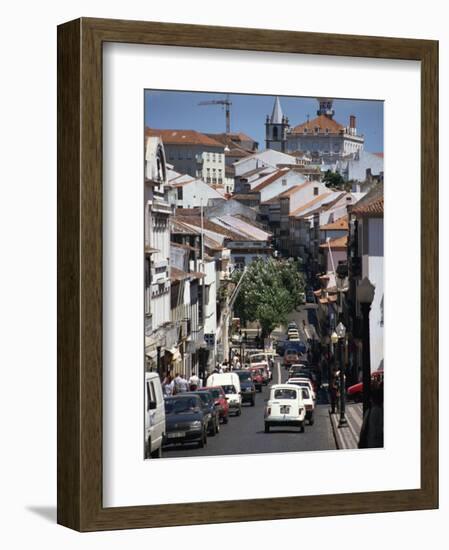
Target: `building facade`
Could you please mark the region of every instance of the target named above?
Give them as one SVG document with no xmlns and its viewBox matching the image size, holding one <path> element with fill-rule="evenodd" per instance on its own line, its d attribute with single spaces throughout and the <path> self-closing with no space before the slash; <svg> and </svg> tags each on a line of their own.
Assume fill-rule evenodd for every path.
<svg viewBox="0 0 449 550">
<path fill-rule="evenodd" d="M 224 145 L 202 133 L 192 130 L 177 130 L 155 129 L 146 128 L 146 136 L 157 136 L 162 139 L 168 163 L 173 166 L 175 170 L 182 174 L 187 174 L 195 178 L 201 178 L 208 183 L 215 184 L 224 183 L 225 171 Z"/>
<path fill-rule="evenodd" d="M 167 173 L 164 148 L 160 138 L 151 136 L 146 138 L 145 147 L 144 219 L 144 263 L 145 267 L 144 288 L 145 342 L 145 362 L 146 370 L 156 370 L 161 374 L 171 360 L 167 351 L 173 348 L 176 341 L 176 334 L 172 331 L 170 299 L 170 219 L 171 209 L 165 197 L 165 189 L 167 178 Z"/>
<path fill-rule="evenodd" d="M 326 162 L 330 162 L 350 156 L 364 149 L 364 136 L 357 132 L 356 118 L 353 114 L 349 118 L 348 124 L 344 125 L 334 119 L 333 100 L 329 98 L 318 98 L 319 106 L 316 117 L 290 128 L 288 120 L 282 113 L 279 98 L 276 98 L 271 118 L 267 117 L 266 124 L 266 144 L 267 148 L 288 153 L 300 151 Z"/>
</svg>

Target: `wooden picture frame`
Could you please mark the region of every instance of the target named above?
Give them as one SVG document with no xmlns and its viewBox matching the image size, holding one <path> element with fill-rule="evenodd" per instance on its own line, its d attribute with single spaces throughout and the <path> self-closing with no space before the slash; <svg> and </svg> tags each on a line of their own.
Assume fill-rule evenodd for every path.
<svg viewBox="0 0 449 550">
<path fill-rule="evenodd" d="M 438 43 L 434 41 L 237 28 L 213 27 L 164 23 L 81 18 L 58 27 L 58 464 L 58 523 L 80 531 L 87 531 L 308 517 L 332 515 L 429 509 L 438 507 L 438 211 Z M 229 501 L 104 508 L 102 501 L 102 47 L 103 42 L 166 45 L 408 60 L 421 61 L 421 286 L 421 410 L 427 421 L 421 425 L 421 489 Z"/>
</svg>

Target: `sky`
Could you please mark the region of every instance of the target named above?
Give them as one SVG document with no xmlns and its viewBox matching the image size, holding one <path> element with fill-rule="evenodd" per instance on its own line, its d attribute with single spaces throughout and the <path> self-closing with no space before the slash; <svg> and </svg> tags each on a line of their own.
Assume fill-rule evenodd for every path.
<svg viewBox="0 0 449 550">
<path fill-rule="evenodd" d="M 159 129 L 191 129 L 201 132 L 216 133 L 225 132 L 225 112 L 222 105 L 199 106 L 200 101 L 223 99 L 227 96 L 223 93 L 165 91 L 159 90 L 145 90 L 145 125 Z M 373 152 L 383 152 L 383 101 L 344 99 L 335 99 L 333 106 L 335 112 L 334 119 L 344 125 L 349 125 L 349 115 L 354 114 L 357 118 L 357 133 L 365 135 L 365 150 Z M 275 96 L 230 94 L 231 106 L 231 132 L 243 132 L 259 142 L 259 149 L 265 149 L 265 125 L 266 115 L 272 113 Z M 295 126 L 307 120 L 307 114 L 313 119 L 319 106 L 316 98 L 310 98 L 279 96 L 283 113 L 288 117 L 291 126 Z"/>
</svg>

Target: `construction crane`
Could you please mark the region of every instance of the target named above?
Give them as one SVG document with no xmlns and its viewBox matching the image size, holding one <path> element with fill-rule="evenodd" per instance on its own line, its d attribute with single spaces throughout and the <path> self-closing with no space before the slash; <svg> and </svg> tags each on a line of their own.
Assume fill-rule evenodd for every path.
<svg viewBox="0 0 449 550">
<path fill-rule="evenodd" d="M 225 99 L 217 100 L 212 100 L 199 102 L 198 105 L 204 106 L 205 105 L 221 105 L 225 107 L 226 125 L 226 133 L 229 134 L 230 132 L 230 107 L 232 103 L 229 98 L 229 94 L 228 96 L 227 94 Z"/>
</svg>

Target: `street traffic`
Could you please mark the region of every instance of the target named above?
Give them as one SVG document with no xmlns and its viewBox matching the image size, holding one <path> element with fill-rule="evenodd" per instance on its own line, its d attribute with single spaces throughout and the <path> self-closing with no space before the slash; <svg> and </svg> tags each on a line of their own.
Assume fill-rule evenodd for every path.
<svg viewBox="0 0 449 550">
<path fill-rule="evenodd" d="M 294 363 L 290 361 L 288 345 L 283 356 L 262 350 L 249 350 L 241 360 L 239 356 L 236 370 L 231 365 L 218 368 L 208 377 L 204 387 L 193 387 L 193 391 L 187 390 L 164 398 L 164 407 L 166 419 L 166 428 L 159 453 L 154 451 L 152 457 L 178 457 L 298 451 L 310 451 L 336 449 L 335 442 L 329 419 L 327 392 L 320 387 L 320 381 L 314 367 L 307 362 L 306 354 L 296 354 Z M 300 337 L 294 331 L 287 329 L 286 338 L 294 342 Z"/>
</svg>

